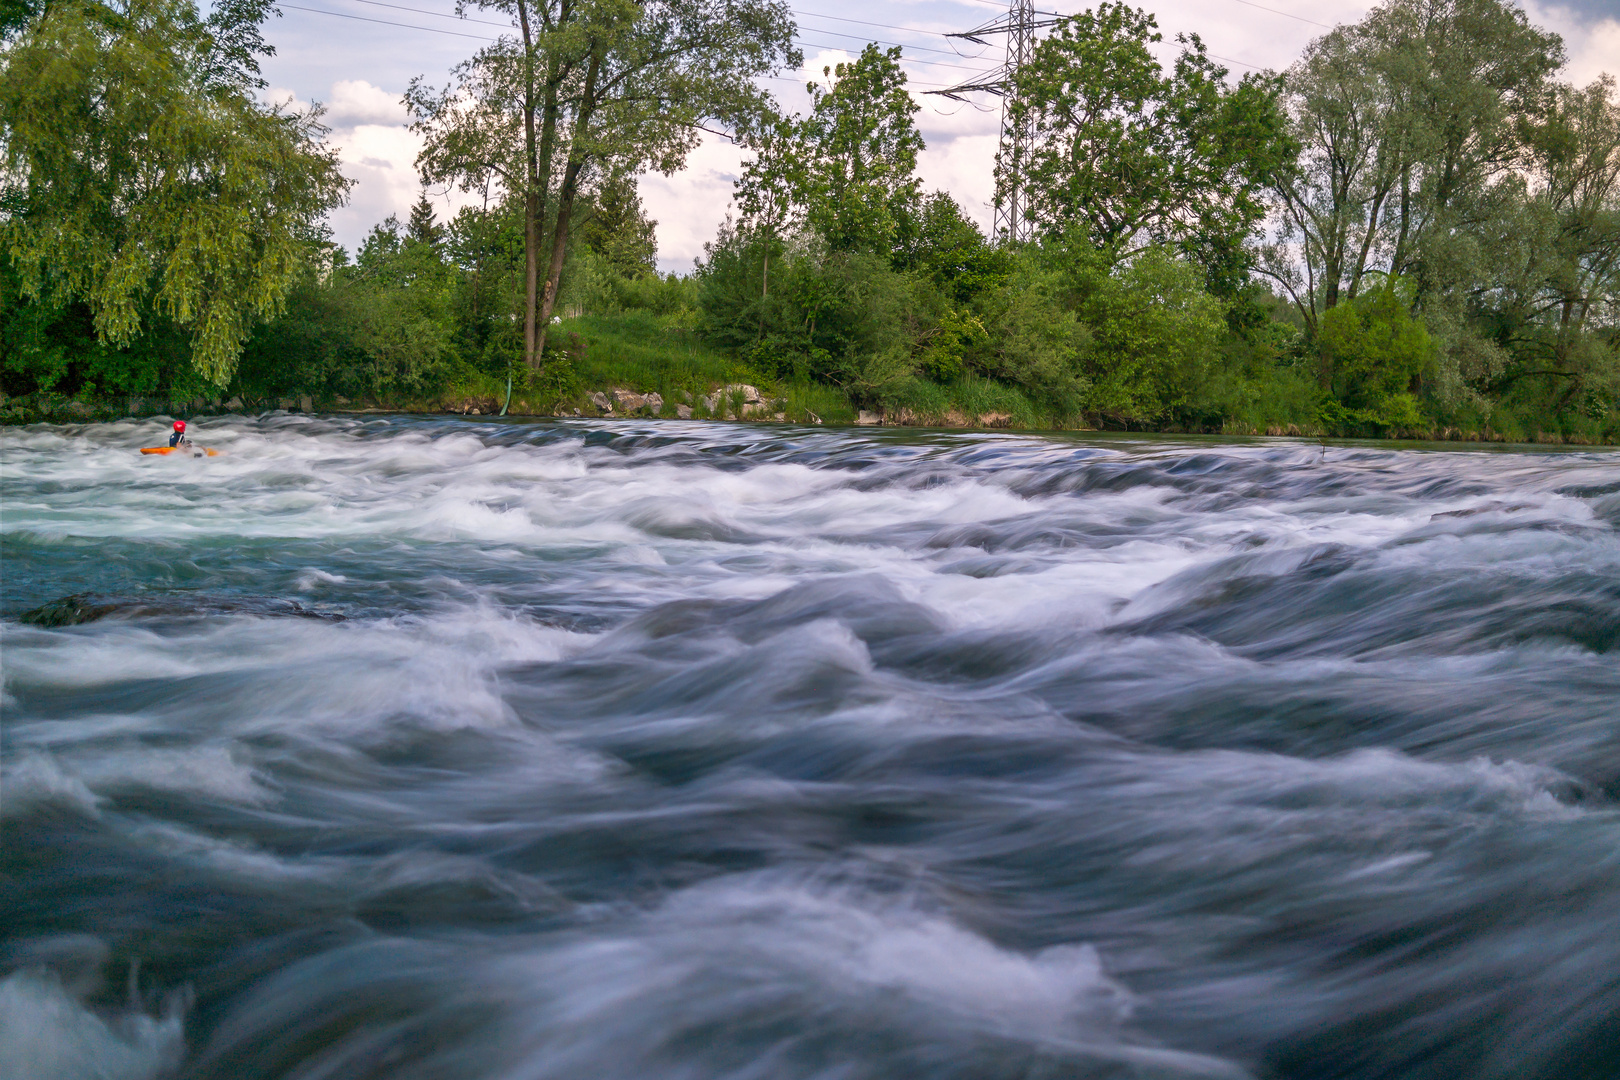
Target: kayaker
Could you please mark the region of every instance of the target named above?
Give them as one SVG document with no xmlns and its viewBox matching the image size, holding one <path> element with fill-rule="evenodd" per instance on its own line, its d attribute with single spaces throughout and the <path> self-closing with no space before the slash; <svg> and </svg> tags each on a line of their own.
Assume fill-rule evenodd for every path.
<svg viewBox="0 0 1620 1080">
<path fill-rule="evenodd" d="M 184 446 L 188 447 L 192 444 L 185 434 L 187 424 L 182 420 L 176 420 L 173 425 L 173 431 L 169 439 L 169 444 L 171 448 Z"/>
</svg>

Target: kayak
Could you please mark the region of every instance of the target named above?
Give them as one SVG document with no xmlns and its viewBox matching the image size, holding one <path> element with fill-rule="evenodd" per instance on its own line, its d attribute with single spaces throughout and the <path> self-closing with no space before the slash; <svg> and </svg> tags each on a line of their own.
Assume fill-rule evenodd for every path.
<svg viewBox="0 0 1620 1080">
<path fill-rule="evenodd" d="M 189 451 L 194 457 L 217 456 L 219 452 L 215 449 L 202 447 L 173 447 L 164 446 L 160 447 L 143 447 L 140 452 L 144 455 L 167 455 L 175 453 L 185 453 Z"/>
</svg>

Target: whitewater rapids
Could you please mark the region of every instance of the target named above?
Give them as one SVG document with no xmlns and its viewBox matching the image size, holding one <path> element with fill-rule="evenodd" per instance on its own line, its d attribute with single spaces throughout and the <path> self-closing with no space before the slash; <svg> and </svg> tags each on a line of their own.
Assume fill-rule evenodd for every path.
<svg viewBox="0 0 1620 1080">
<path fill-rule="evenodd" d="M 1620 1076 L 1620 464 L 1616 452 L 872 431 L 664 422 L 519 423 L 272 415 L 196 422 L 217 459 L 142 458 L 153 422 L 0 431 L 0 766 L 0 1075 L 25 1080 L 837 1080 L 1131 1078 L 1578 1078 Z"/>
</svg>

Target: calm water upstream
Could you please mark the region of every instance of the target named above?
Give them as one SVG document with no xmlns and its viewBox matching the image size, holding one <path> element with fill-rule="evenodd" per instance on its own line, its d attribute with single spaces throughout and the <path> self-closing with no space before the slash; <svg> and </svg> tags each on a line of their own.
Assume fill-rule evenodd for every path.
<svg viewBox="0 0 1620 1080">
<path fill-rule="evenodd" d="M 1620 1057 L 1620 454 L 1242 442 L 845 431 L 657 422 L 523 424 L 273 416 L 197 423 L 218 459 L 141 458 L 159 424 L 7 429 L 0 433 L 4 707 L 0 853 L 0 1077 L 115 1080 L 841 1080 L 1261 1077 L 1616 1078 Z M 18 617 L 68 596 L 44 627 Z"/>
</svg>

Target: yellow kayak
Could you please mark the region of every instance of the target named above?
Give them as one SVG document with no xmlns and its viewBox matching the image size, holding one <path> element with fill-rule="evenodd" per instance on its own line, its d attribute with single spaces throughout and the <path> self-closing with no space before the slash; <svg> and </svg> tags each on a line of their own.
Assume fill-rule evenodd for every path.
<svg viewBox="0 0 1620 1080">
<path fill-rule="evenodd" d="M 189 452 L 195 457 L 210 456 L 218 456 L 218 451 L 212 448 L 179 446 L 173 447 L 163 446 L 161 447 L 143 447 L 140 452 L 144 455 L 168 455 L 178 452 L 183 454 Z"/>
</svg>

